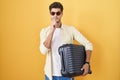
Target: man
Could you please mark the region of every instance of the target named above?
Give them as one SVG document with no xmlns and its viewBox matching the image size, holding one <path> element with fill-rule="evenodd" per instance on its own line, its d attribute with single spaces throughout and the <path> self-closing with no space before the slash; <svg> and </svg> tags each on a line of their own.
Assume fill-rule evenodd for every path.
<svg viewBox="0 0 120 80">
<path fill-rule="evenodd" d="M 77 40 L 79 43 L 84 45 L 86 49 L 86 62 L 81 69 L 82 70 L 84 70 L 83 76 L 84 75 L 88 74 L 90 58 L 92 50 L 92 44 L 78 31 L 73 27 L 71 26 L 67 26 L 62 24 L 61 19 L 63 15 L 63 7 L 61 3 L 59 2 L 53 2 L 49 7 L 50 14 L 51 18 L 51 22 L 50 26 L 46 27 L 48 28 L 43 28 L 40 33 L 40 40 L 41 38 L 40 45 L 40 50 L 42 54 L 46 54 L 46 62 L 44 70 L 45 70 L 45 80 L 73 80 L 73 78 L 71 78 L 63 77 L 61 74 L 61 63 L 60 56 L 58 52 L 58 48 L 63 44 L 66 44 L 73 43 L 73 40 Z"/>
</svg>

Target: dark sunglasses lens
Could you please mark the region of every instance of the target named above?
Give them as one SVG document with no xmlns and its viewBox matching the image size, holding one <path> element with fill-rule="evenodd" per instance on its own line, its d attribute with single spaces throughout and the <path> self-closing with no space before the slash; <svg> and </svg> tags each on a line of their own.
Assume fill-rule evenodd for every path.
<svg viewBox="0 0 120 80">
<path fill-rule="evenodd" d="M 51 15 L 55 15 L 55 12 L 51 12 Z"/>
<path fill-rule="evenodd" d="M 60 12 L 55 13 L 58 15 L 59 15 L 62 13 Z"/>
</svg>

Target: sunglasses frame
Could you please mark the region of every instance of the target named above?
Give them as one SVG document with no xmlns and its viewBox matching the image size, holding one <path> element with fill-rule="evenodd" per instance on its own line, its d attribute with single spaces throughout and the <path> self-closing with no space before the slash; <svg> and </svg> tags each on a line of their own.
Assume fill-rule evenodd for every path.
<svg viewBox="0 0 120 80">
<path fill-rule="evenodd" d="M 50 12 L 50 13 L 53 17 L 56 13 L 57 16 L 61 15 L 62 12 L 58 11 L 59 12 Z"/>
</svg>

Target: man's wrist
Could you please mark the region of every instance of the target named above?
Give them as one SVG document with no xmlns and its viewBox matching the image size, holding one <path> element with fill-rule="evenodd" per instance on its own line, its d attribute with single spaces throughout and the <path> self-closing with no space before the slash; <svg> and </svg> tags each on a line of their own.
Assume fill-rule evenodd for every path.
<svg viewBox="0 0 120 80">
<path fill-rule="evenodd" d="M 90 65 L 90 62 L 85 61 L 87 62 L 84 63 Z"/>
</svg>

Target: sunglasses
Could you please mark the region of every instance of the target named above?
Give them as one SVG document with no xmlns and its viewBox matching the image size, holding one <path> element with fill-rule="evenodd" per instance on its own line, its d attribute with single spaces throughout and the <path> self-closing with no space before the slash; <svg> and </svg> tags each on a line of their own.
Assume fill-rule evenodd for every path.
<svg viewBox="0 0 120 80">
<path fill-rule="evenodd" d="M 62 13 L 59 11 L 57 12 L 51 12 L 49 13 L 53 16 L 56 14 L 58 16 Z"/>
</svg>

